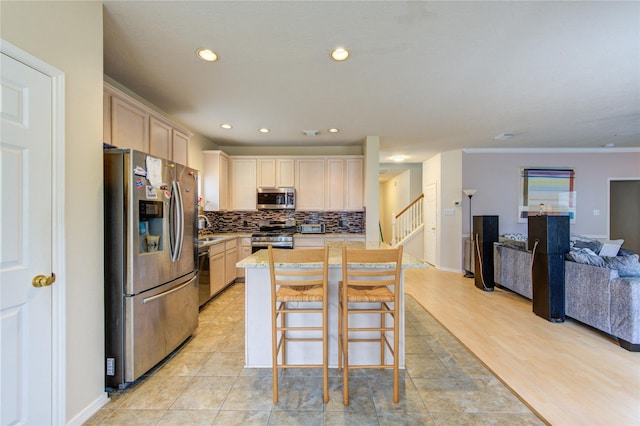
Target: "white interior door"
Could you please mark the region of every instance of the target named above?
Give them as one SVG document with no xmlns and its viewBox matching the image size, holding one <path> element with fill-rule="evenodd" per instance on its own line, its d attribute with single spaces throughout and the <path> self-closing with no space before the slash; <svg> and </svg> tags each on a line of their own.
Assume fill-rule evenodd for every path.
<svg viewBox="0 0 640 426">
<path fill-rule="evenodd" d="M 52 424 L 52 286 L 46 286 L 46 277 L 41 280 L 42 287 L 37 288 L 31 283 L 37 275 L 52 276 L 52 121 L 52 83 L 51 78 L 2 53 L 0 67 L 0 88 L 1 92 L 0 127 L 1 206 L 0 211 L 0 307 L 1 407 L 1 424 Z"/>
<path fill-rule="evenodd" d="M 437 238 L 437 192 L 436 182 L 425 186 L 424 190 L 425 220 L 425 259 L 427 263 L 434 265 L 436 264 Z"/>
</svg>

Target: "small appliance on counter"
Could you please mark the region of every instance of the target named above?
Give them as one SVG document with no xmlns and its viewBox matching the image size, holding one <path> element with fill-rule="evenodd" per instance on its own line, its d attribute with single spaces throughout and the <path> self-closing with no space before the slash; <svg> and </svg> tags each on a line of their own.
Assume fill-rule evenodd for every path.
<svg viewBox="0 0 640 426">
<path fill-rule="evenodd" d="M 299 232 L 303 234 L 324 234 L 325 232 L 325 224 L 315 223 L 304 223 L 299 225 Z"/>
</svg>

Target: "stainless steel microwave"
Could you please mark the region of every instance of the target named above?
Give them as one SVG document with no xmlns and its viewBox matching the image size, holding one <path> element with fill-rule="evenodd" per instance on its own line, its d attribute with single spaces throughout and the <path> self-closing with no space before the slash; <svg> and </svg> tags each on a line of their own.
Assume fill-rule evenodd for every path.
<svg viewBox="0 0 640 426">
<path fill-rule="evenodd" d="M 279 187 L 275 188 L 271 187 L 259 187 L 257 190 L 257 209 L 295 209 L 295 188 L 287 187 Z"/>
</svg>

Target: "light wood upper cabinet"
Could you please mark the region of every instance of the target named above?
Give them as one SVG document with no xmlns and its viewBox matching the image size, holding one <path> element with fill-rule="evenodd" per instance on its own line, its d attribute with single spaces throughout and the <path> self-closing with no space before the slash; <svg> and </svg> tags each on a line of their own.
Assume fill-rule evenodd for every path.
<svg viewBox="0 0 640 426">
<path fill-rule="evenodd" d="M 149 113 L 112 95 L 111 100 L 111 144 L 121 148 L 129 148 L 144 152 L 149 152 Z"/>
<path fill-rule="evenodd" d="M 184 133 L 174 129 L 172 131 L 172 150 L 173 148 L 172 157 L 173 161 L 179 164 L 188 165 L 188 148 L 189 136 Z"/>
<path fill-rule="evenodd" d="M 150 117 L 150 140 L 149 153 L 153 156 L 165 159 L 171 159 L 172 127 L 154 117 Z"/>
<path fill-rule="evenodd" d="M 281 187 L 295 187 L 295 159 L 276 159 L 276 186 Z"/>
<path fill-rule="evenodd" d="M 296 210 L 325 210 L 325 198 L 323 194 L 325 194 L 325 158 L 302 158 L 296 160 Z"/>
<path fill-rule="evenodd" d="M 339 211 L 344 209 L 345 186 L 344 185 L 344 161 L 341 159 L 327 159 L 327 189 L 325 196 L 326 209 L 332 211 Z"/>
<path fill-rule="evenodd" d="M 217 150 L 205 150 L 203 153 L 203 172 L 202 172 L 204 200 L 204 211 L 219 211 L 228 209 L 228 188 L 229 184 L 228 179 L 228 173 L 229 161 L 228 157 L 224 152 Z"/>
<path fill-rule="evenodd" d="M 267 159 L 257 159 L 257 187 L 276 187 L 276 159 L 265 158 Z"/>
<path fill-rule="evenodd" d="M 109 84 L 105 82 L 103 96 L 103 142 L 113 145 L 119 148 L 129 148 L 148 153 L 152 156 L 174 161 L 180 164 L 188 165 L 188 142 L 191 135 L 168 119 L 140 102 Z"/>
<path fill-rule="evenodd" d="M 256 210 L 257 167 L 257 161 L 255 158 L 231 157 L 230 188 L 231 208 L 234 210 Z"/>
<path fill-rule="evenodd" d="M 363 158 L 331 158 L 327 159 L 327 189 L 325 196 L 326 210 L 335 211 L 343 211 L 345 210 L 358 211 L 363 209 L 364 178 L 363 173 Z"/>
<path fill-rule="evenodd" d="M 293 158 L 287 159 L 265 158 L 257 158 L 257 187 L 295 187 L 295 161 Z"/>
<path fill-rule="evenodd" d="M 364 173 L 363 158 L 349 158 L 344 160 L 345 168 L 345 172 L 344 176 L 345 180 L 345 203 L 344 210 L 360 211 L 364 209 Z"/>
</svg>

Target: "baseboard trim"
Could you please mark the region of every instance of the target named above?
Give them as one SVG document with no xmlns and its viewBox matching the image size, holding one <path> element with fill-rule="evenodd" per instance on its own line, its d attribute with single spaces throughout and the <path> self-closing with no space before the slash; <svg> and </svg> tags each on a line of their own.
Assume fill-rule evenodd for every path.
<svg viewBox="0 0 640 426">
<path fill-rule="evenodd" d="M 80 426 L 87 422 L 90 418 L 94 415 L 105 405 L 110 401 L 108 393 L 104 392 L 100 397 L 95 400 L 85 408 L 73 418 L 67 422 L 67 425 L 72 426 Z"/>
</svg>

